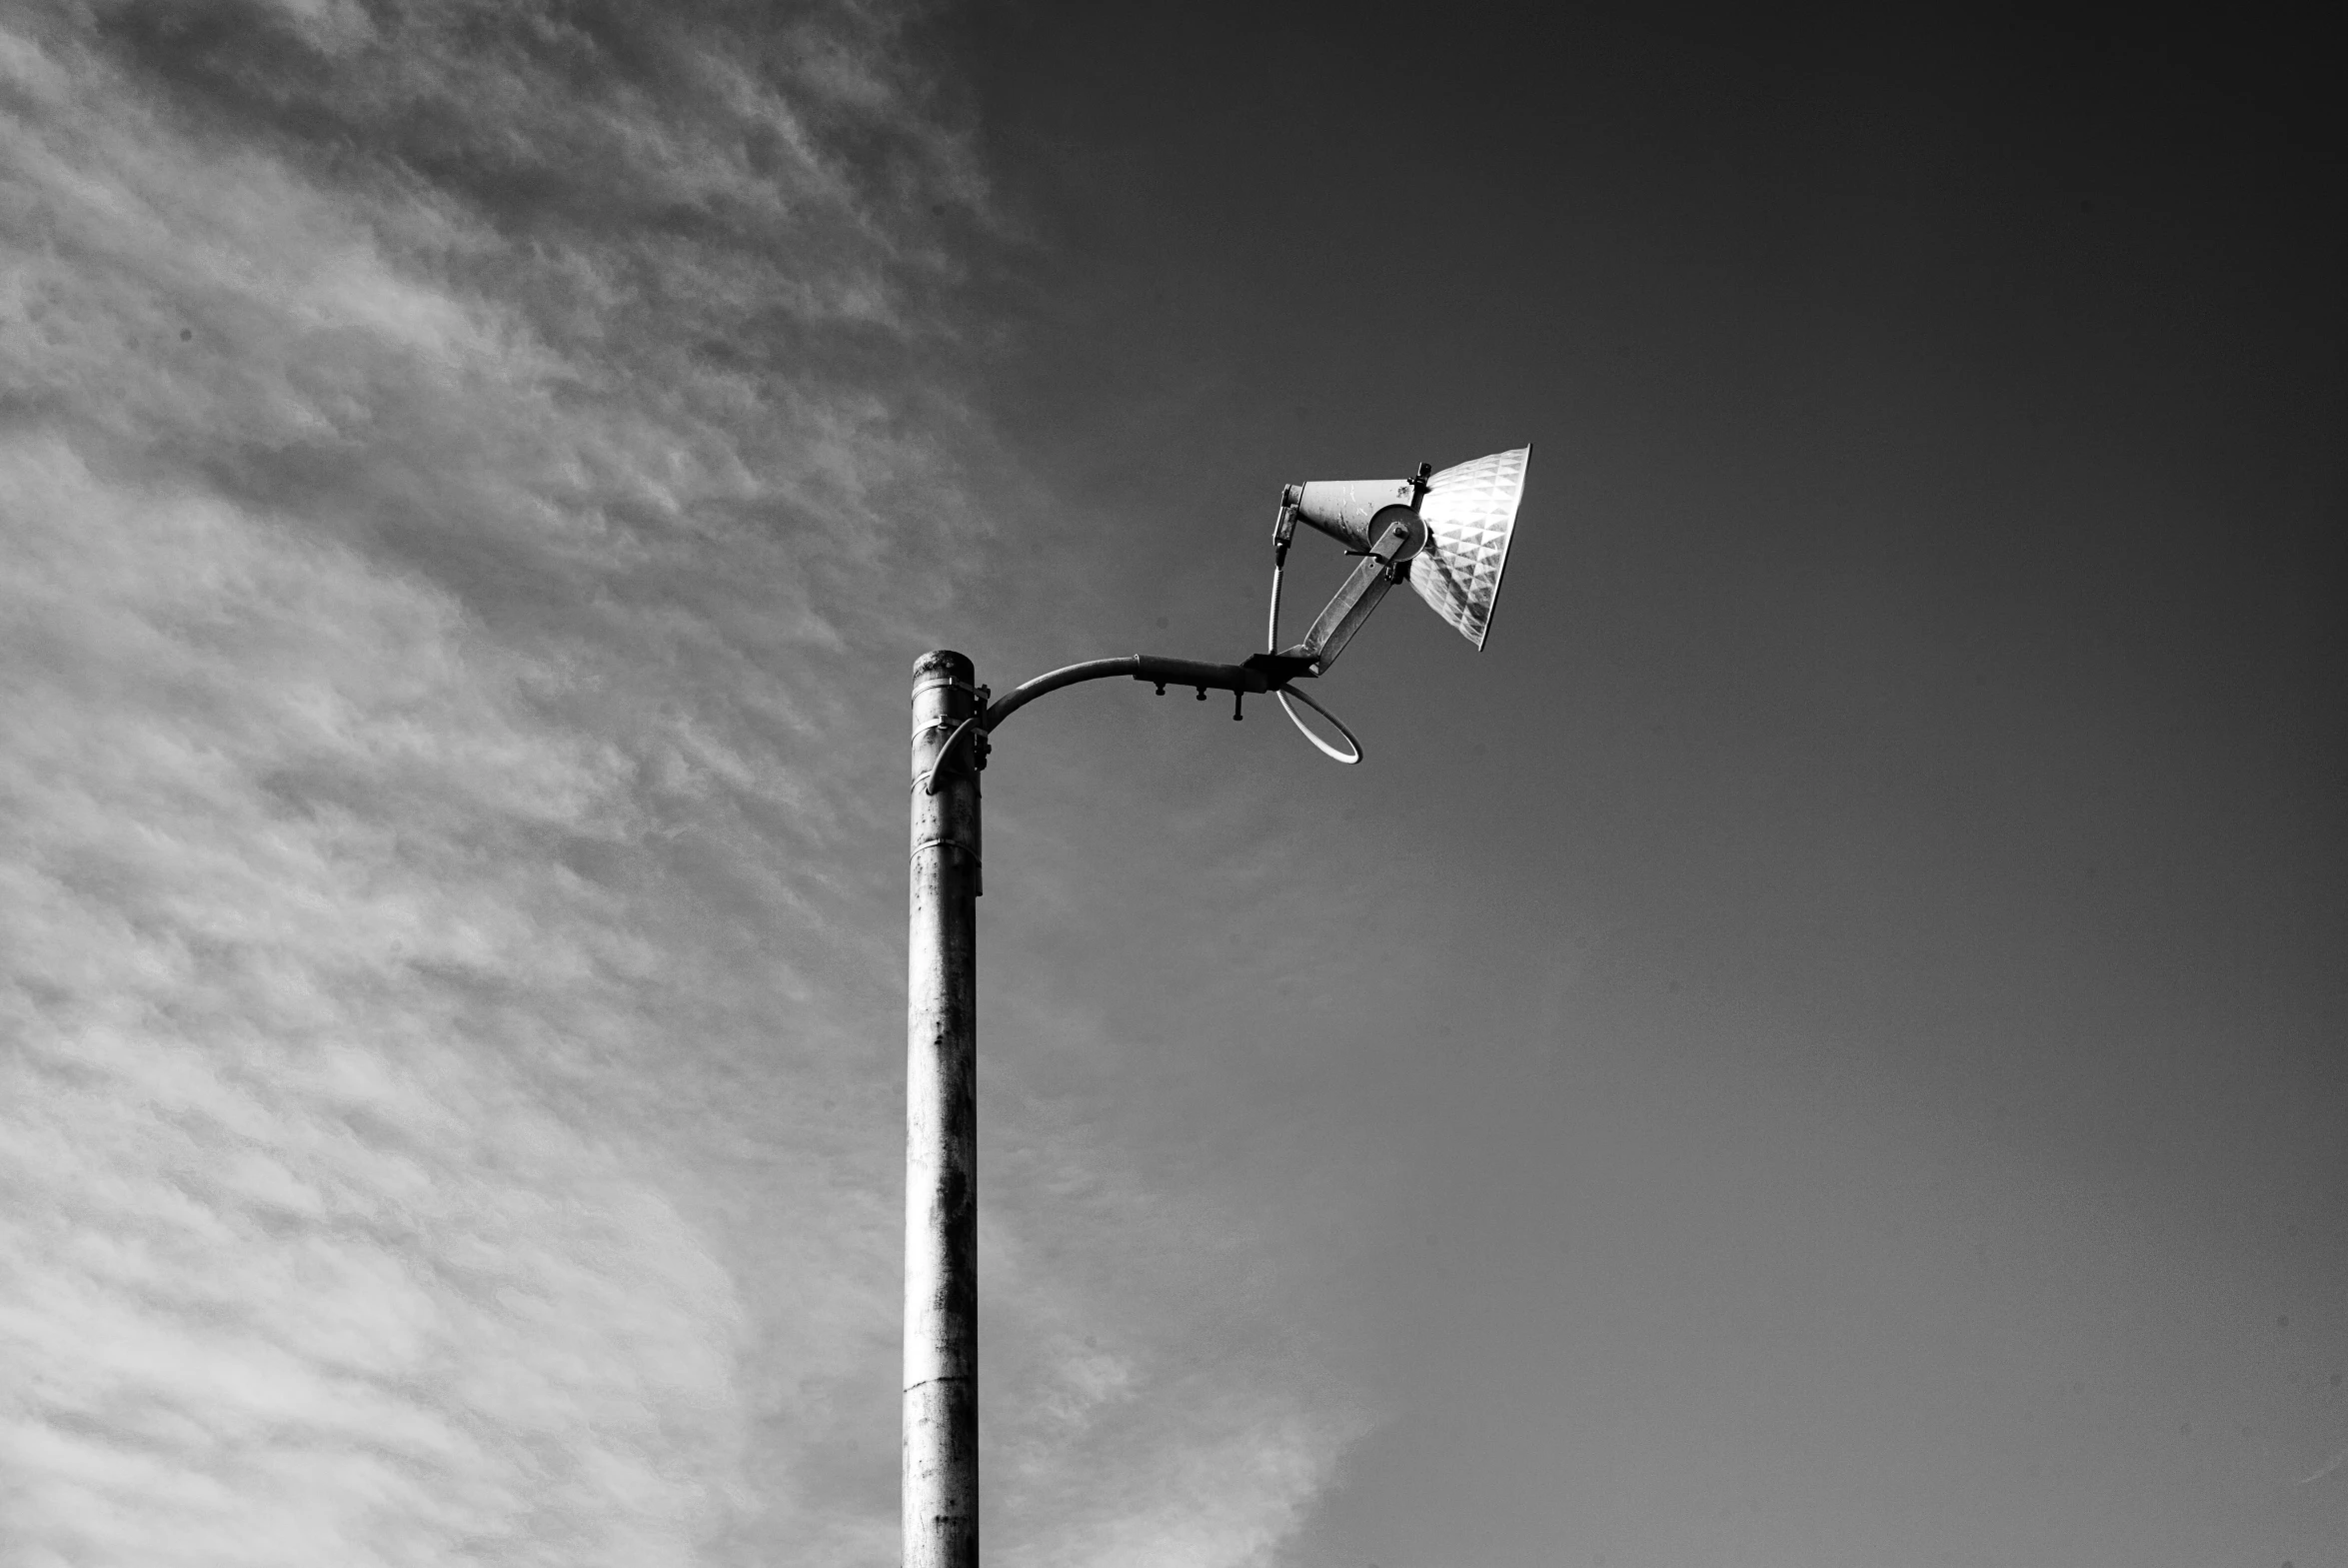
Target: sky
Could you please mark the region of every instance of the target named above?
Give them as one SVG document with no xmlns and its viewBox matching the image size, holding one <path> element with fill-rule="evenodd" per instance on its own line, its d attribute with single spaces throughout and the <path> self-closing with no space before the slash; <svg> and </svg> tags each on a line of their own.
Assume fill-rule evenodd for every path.
<svg viewBox="0 0 2348 1568">
<path fill-rule="evenodd" d="M 1104 682 L 1029 707 L 996 738 L 980 930 L 982 1461 L 990 1561 L 1134 1568 L 2276 1568 L 2348 1563 L 2348 240 L 2336 53 L 2247 23 L 1462 5 L 1388 19 L 1354 8 L 456 3 L 41 3 L 0 24 L 0 1565 L 881 1565 L 897 1559 L 907 684 L 924 649 L 960 649 L 998 692 L 1060 664 L 1135 651 L 1227 662 L 1258 648 L 1279 487 L 1533 448 L 1505 589 L 1484 651 L 1395 595 L 1313 693 L 1362 737 L 1363 766 L 1332 768 L 1276 714 Z M 1310 533 L 1290 557 L 1297 630 L 1347 563 Z"/>
</svg>

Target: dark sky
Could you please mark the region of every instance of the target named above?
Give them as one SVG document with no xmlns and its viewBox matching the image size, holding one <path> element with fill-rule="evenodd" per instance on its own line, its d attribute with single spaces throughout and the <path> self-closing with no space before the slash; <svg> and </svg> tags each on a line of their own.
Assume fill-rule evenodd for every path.
<svg viewBox="0 0 2348 1568">
<path fill-rule="evenodd" d="M 906 676 L 923 649 L 959 648 L 998 691 L 1067 662 L 1135 651 L 1231 661 L 1257 648 L 1279 487 L 1533 448 L 1504 594 L 1482 653 L 1400 595 L 1315 691 L 1364 741 L 1361 768 L 1330 767 L 1279 716 L 1112 682 L 1053 696 L 1004 727 L 988 774 L 981 1021 L 985 1478 L 990 1559 L 1074 1568 L 2313 1567 L 2348 1560 L 2348 726 L 2342 721 L 2348 236 L 2337 50 L 2248 22 L 1501 10 L 289 1 L 31 8 L 0 22 L 0 1562 L 883 1564 L 897 1561 Z M 1309 533 L 1292 556 L 1288 627 L 1299 631 L 1345 563 Z"/>
<path fill-rule="evenodd" d="M 1343 1297 L 1296 1305 L 1351 1321 L 1387 1421 L 1350 1452 L 1299 1548 L 1306 1562 L 2310 1562 L 2348 1551 L 2338 1478 L 2297 1486 L 2348 1440 L 2342 974 L 2343 143 L 2313 41 L 2163 25 L 1429 8 L 1411 16 L 1034 8 L 950 25 L 1017 240 L 974 287 L 1011 324 L 988 404 L 1058 498 L 1067 553 L 1120 588 L 966 647 L 996 680 L 1128 646 L 1202 657 L 1253 646 L 1266 520 L 1281 481 L 1391 474 L 1531 442 L 1533 478 L 1493 639 L 1478 657 L 1415 607 L 1387 609 L 1321 693 L 1366 738 L 1370 764 L 1340 777 L 1277 735 L 1270 765 L 1179 711 L 1111 737 L 1035 710 L 989 777 L 1001 813 L 1067 858 L 1133 867 L 1088 887 L 1093 935 L 1022 908 L 1020 860 L 998 854 L 987 913 L 1002 986 L 1080 996 L 1163 1049 L 1246 1034 L 1252 1130 L 1194 1135 L 1300 1145 L 1290 1177 L 1341 1187 L 1352 1226 Z M 1126 792 L 1189 770 L 1275 813 L 1283 869 L 1227 906 L 1184 863 L 1232 852 Z M 1070 766 L 1113 805 L 1077 809 L 1046 778 Z"/>
</svg>

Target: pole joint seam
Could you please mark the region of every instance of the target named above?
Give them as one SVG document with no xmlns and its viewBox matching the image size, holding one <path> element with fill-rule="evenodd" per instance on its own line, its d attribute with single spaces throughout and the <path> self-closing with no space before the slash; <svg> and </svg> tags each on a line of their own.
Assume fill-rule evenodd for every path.
<svg viewBox="0 0 2348 1568">
<path fill-rule="evenodd" d="M 968 1374 L 945 1374 L 931 1378 L 927 1378 L 905 1386 L 904 1393 L 911 1393 L 934 1383 L 969 1383 L 976 1380 Z"/>
<path fill-rule="evenodd" d="M 923 849 L 939 845 L 943 845 L 961 850 L 969 855 L 975 863 L 983 864 L 983 860 L 977 849 L 964 841 L 951 836 L 934 836 L 917 842 L 909 855 L 909 859 L 919 854 Z"/>
</svg>

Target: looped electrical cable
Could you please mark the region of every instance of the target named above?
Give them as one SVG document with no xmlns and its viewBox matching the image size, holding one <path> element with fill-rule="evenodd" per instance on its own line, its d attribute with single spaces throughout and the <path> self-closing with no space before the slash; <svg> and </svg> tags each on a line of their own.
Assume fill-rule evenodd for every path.
<svg viewBox="0 0 2348 1568">
<path fill-rule="evenodd" d="M 1318 750 L 1334 761 L 1347 766 L 1358 764 L 1362 759 L 1362 750 L 1357 739 L 1343 723 L 1303 692 L 1291 686 L 1275 689 L 1272 693 L 1299 733 Z M 1306 726 L 1287 703 L 1290 696 L 1303 703 L 1335 728 L 1351 748 L 1351 756 L 1340 753 Z"/>
<path fill-rule="evenodd" d="M 1275 689 L 1272 693 L 1297 731 L 1322 754 L 1345 766 L 1354 766 L 1362 760 L 1362 750 L 1357 739 L 1340 720 L 1291 685 Z M 1351 756 L 1341 754 L 1309 729 L 1295 713 L 1288 701 L 1290 695 L 1302 702 L 1336 728 L 1351 748 Z M 1267 651 L 1277 652 L 1279 646 L 1279 621 L 1285 550 L 1276 549 L 1267 625 Z"/>
</svg>

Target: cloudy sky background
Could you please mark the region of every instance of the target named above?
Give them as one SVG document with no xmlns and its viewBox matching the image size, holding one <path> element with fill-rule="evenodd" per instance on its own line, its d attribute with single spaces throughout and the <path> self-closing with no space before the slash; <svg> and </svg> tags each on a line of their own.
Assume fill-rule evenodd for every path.
<svg viewBox="0 0 2348 1568">
<path fill-rule="evenodd" d="M 2344 1052 L 2342 141 L 2322 58 L 2278 41 L 2073 29 L 1447 12 L 1411 34 L 1310 14 L 294 3 L 20 8 L 0 30 L 1 548 L 0 1563 L 880 1564 L 896 1557 L 905 684 L 916 653 L 959 647 L 994 685 L 1109 652 L 1234 658 L 1254 647 L 1277 486 L 1533 445 L 1532 495 L 1487 653 L 1397 599 L 1323 686 L 1371 761 L 1333 770 L 1276 718 L 1101 685 L 1024 712 L 996 752 L 981 941 L 988 1552 L 1053 1565 L 2321 1564 L 2348 1555 L 2348 1058 Z M 1298 622 L 1339 565 L 1302 541 Z"/>
</svg>

